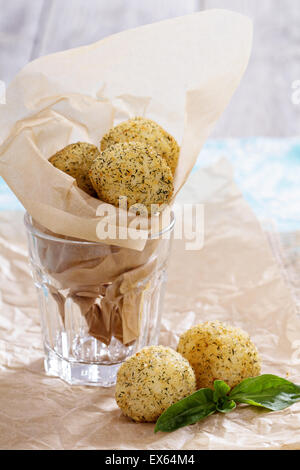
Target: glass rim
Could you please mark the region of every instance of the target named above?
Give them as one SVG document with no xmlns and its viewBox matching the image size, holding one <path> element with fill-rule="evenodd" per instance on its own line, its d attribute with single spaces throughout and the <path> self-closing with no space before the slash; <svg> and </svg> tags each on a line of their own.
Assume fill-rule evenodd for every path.
<svg viewBox="0 0 300 470">
<path fill-rule="evenodd" d="M 100 240 L 98 241 L 91 241 L 76 239 L 65 239 L 58 236 L 52 235 L 44 232 L 40 229 L 34 226 L 32 222 L 33 221 L 32 217 L 27 211 L 24 216 L 24 224 L 28 232 L 33 235 L 39 238 L 52 241 L 76 245 L 76 244 L 81 245 L 93 246 L 101 244 L 110 245 L 112 244 Z M 173 230 L 175 223 L 175 216 L 173 210 L 171 212 L 171 223 L 166 227 L 159 232 L 153 235 L 149 234 L 147 240 L 151 240 L 160 238 L 164 234 Z"/>
</svg>

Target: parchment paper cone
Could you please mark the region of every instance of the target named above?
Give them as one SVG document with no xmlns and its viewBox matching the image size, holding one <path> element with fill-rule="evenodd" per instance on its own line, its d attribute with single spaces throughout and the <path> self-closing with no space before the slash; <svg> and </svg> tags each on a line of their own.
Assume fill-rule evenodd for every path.
<svg viewBox="0 0 300 470">
<path fill-rule="evenodd" d="M 175 178 L 174 198 L 186 180 L 207 137 L 233 95 L 247 66 L 252 44 L 252 25 L 249 19 L 239 14 L 221 10 L 208 11 L 169 20 L 120 33 L 91 45 L 41 58 L 27 65 L 16 77 L 7 90 L 7 104 L 0 107 L 0 173 L 34 220 L 54 233 L 83 240 L 98 241 L 97 226 L 104 216 L 97 216 L 97 207 L 102 203 L 79 190 L 74 179 L 56 169 L 46 160 L 64 146 L 77 141 L 85 141 L 98 145 L 101 138 L 114 123 L 138 115 L 143 115 L 157 121 L 181 143 L 181 152 Z M 146 239 L 122 239 L 111 237 L 102 242 L 119 247 L 118 255 L 111 254 L 85 267 L 86 260 L 80 261 L 77 253 L 76 264 L 64 270 L 52 267 L 54 259 L 48 252 L 49 272 L 72 292 L 72 282 L 77 283 L 75 296 L 95 336 L 99 333 L 95 319 L 100 318 L 98 308 L 94 302 L 95 289 L 101 291 L 101 272 L 107 277 L 110 268 L 114 284 L 107 291 L 101 312 L 101 326 L 106 332 L 102 340 L 109 342 L 111 331 L 126 343 L 136 338 L 137 306 L 132 300 L 134 288 L 122 293 L 124 281 L 149 262 L 151 247 L 144 252 Z M 63 301 L 58 292 L 54 293 L 63 315 Z M 123 257 L 121 248 L 137 250 L 132 256 L 124 249 Z M 61 266 L 70 263 L 70 259 L 64 259 L 61 253 Z M 83 290 L 78 290 L 78 279 L 83 285 Z M 140 295 L 135 291 L 135 301 Z"/>
</svg>

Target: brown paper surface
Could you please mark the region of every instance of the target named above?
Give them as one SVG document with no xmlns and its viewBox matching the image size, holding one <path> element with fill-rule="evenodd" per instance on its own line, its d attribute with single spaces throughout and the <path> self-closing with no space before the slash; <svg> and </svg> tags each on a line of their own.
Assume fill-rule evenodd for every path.
<svg viewBox="0 0 300 470">
<path fill-rule="evenodd" d="M 72 387 L 58 379 L 44 376 L 42 359 L 43 355 L 36 295 L 27 264 L 27 252 L 25 235 L 20 214 L 0 213 L 0 274 L 1 304 L 0 327 L 0 449 L 300 449 L 300 403 L 284 411 L 273 413 L 242 406 L 227 415 L 215 415 L 204 421 L 169 434 L 153 434 L 154 424 L 137 424 L 122 416 L 114 399 L 114 388 Z M 205 202 L 205 244 L 203 250 L 196 252 L 184 251 L 184 241 L 174 241 L 162 324 L 161 343 L 175 347 L 180 333 L 201 321 L 218 319 L 243 328 L 249 332 L 262 357 L 262 373 L 274 373 L 300 384 L 300 360 L 295 345 L 299 342 L 300 322 L 287 285 L 283 281 L 264 234 L 251 210 L 232 181 L 231 169 L 225 160 L 194 175 L 179 196 L 182 202 Z"/>
<path fill-rule="evenodd" d="M 248 63 L 252 40 L 252 25 L 249 19 L 239 14 L 220 10 L 199 13 L 162 22 L 123 32 L 91 45 L 41 58 L 27 65 L 17 76 L 7 90 L 7 104 L 0 107 L 0 173 L 34 219 L 54 233 L 91 241 L 98 241 L 97 224 L 106 217 L 96 212 L 100 202 L 80 190 L 72 177 L 56 169 L 48 162 L 48 158 L 64 146 L 77 141 L 86 141 L 96 145 L 112 125 L 129 118 L 139 115 L 154 119 L 176 137 L 182 147 L 175 179 L 175 196 L 186 180 L 202 146 L 213 126 L 226 107 L 238 85 Z M 142 250 L 146 240 L 122 240 L 112 234 L 105 242 L 111 244 Z"/>
</svg>

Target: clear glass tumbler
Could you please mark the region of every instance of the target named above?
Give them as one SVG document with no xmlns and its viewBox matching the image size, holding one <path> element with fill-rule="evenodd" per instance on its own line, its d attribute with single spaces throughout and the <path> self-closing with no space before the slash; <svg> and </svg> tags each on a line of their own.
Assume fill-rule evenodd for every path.
<svg viewBox="0 0 300 470">
<path fill-rule="evenodd" d="M 45 370 L 48 375 L 59 377 L 70 384 L 102 386 L 107 387 L 115 384 L 117 371 L 123 361 L 128 357 L 145 346 L 157 344 L 159 335 L 167 267 L 171 244 L 174 221 L 174 216 L 170 225 L 162 232 L 148 239 L 143 252 L 99 243 L 81 241 L 55 235 L 37 224 L 27 213 L 25 219 L 29 249 L 29 256 L 34 282 L 37 288 L 45 353 Z"/>
</svg>

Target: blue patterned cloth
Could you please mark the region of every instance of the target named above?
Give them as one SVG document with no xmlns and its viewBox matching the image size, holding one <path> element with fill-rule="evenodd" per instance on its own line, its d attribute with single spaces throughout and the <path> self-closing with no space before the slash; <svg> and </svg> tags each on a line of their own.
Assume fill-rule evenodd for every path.
<svg viewBox="0 0 300 470">
<path fill-rule="evenodd" d="M 280 231 L 289 231 L 300 230 L 300 139 L 247 138 L 243 139 L 208 140 L 199 157 L 195 166 L 194 171 L 200 168 L 211 164 L 221 157 L 227 158 L 233 166 L 235 174 L 235 179 L 245 198 L 260 219 L 271 219 L 275 221 Z M 23 210 L 22 206 L 3 180 L 0 177 L 0 210 Z"/>
</svg>

